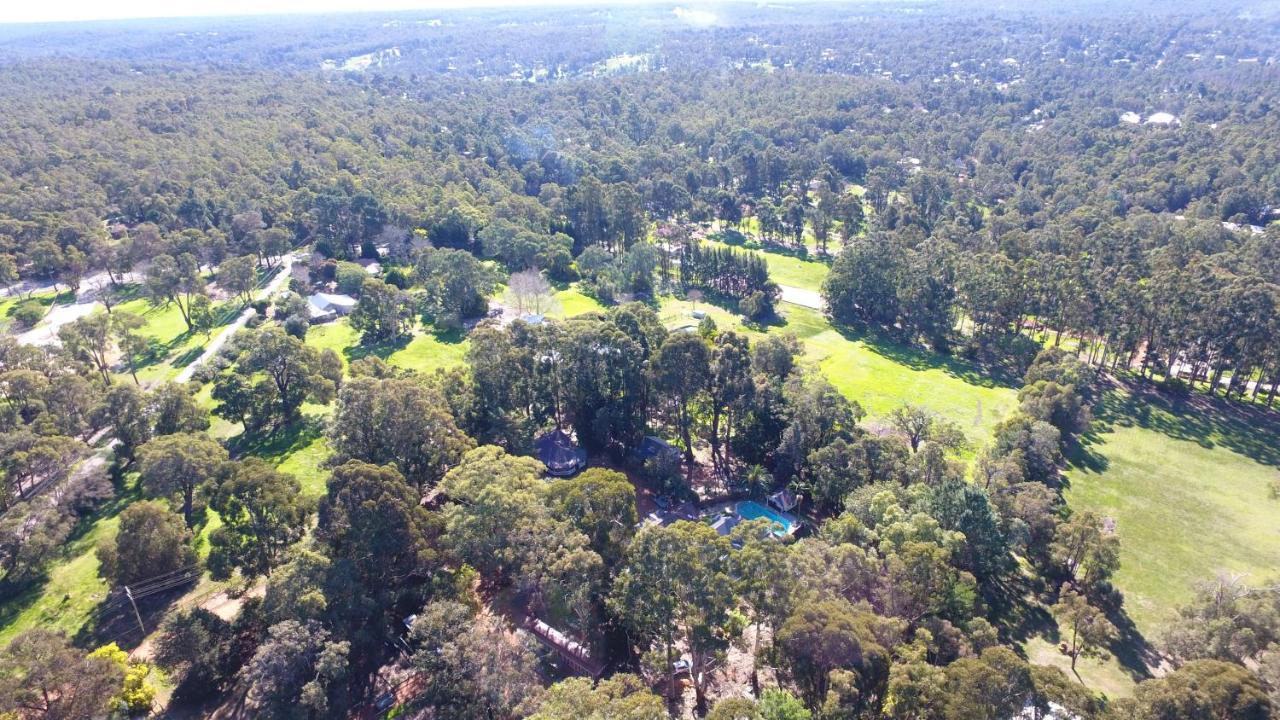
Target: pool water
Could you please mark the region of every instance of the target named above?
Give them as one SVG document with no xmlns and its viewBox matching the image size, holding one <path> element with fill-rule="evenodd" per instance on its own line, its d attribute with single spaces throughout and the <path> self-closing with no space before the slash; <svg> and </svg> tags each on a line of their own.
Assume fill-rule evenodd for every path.
<svg viewBox="0 0 1280 720">
<path fill-rule="evenodd" d="M 791 516 L 774 510 L 757 502 L 748 500 L 737 503 L 735 509 L 738 515 L 747 520 L 765 518 L 771 521 L 775 526 L 773 532 L 775 536 L 784 537 L 791 535 L 798 527 L 799 523 Z"/>
</svg>

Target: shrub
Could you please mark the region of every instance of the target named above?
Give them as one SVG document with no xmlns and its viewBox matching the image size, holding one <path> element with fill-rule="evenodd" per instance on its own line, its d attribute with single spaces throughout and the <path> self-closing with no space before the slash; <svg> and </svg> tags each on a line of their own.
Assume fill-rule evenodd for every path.
<svg viewBox="0 0 1280 720">
<path fill-rule="evenodd" d="M 12 316 L 15 322 L 22 328 L 28 328 L 32 327 L 44 317 L 46 310 L 42 304 L 34 300 L 29 300 L 19 303 L 12 312 Z"/>
<path fill-rule="evenodd" d="M 203 385 L 213 380 L 220 373 L 221 368 L 216 367 L 215 362 L 212 360 L 203 364 L 198 367 L 192 372 L 191 379 L 198 384 Z"/>
<path fill-rule="evenodd" d="M 385 275 L 385 282 L 399 289 L 404 290 L 411 286 L 411 281 L 407 272 L 403 268 L 395 267 L 387 271 Z"/>
<path fill-rule="evenodd" d="M 335 280 L 337 289 L 339 293 L 355 296 L 359 294 L 364 282 L 368 275 L 363 267 L 355 263 L 339 262 L 336 269 Z"/>
</svg>

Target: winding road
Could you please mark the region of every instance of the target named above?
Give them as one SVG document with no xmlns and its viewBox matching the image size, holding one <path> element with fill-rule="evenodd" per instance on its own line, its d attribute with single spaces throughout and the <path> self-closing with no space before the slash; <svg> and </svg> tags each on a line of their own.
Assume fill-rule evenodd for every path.
<svg viewBox="0 0 1280 720">
<path fill-rule="evenodd" d="M 183 368 L 175 378 L 176 382 L 183 383 L 190 380 L 194 371 L 212 357 L 241 329 L 256 312 L 252 307 L 246 307 L 232 323 L 224 328 L 206 345 L 204 350 L 198 358 Z M 263 299 L 271 297 L 285 284 L 290 276 L 294 257 L 291 253 L 282 257 L 275 275 L 268 284 L 255 295 L 255 299 Z"/>
</svg>

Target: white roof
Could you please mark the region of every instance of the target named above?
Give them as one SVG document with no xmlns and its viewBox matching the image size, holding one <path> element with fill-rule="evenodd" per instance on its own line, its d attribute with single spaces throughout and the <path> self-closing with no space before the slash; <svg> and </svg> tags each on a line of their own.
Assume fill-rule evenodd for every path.
<svg viewBox="0 0 1280 720">
<path fill-rule="evenodd" d="M 357 301 L 353 298 L 347 295 L 323 293 L 315 293 L 307 299 L 311 317 L 322 317 L 341 310 L 345 311 L 353 308 Z"/>
<path fill-rule="evenodd" d="M 356 305 L 357 301 L 350 296 L 341 294 L 315 293 L 308 298 L 308 302 L 322 308 L 352 308 Z"/>
<path fill-rule="evenodd" d="M 1164 112 L 1158 112 L 1149 116 L 1146 121 L 1147 124 L 1169 125 L 1178 123 L 1178 118 L 1170 113 Z"/>
</svg>

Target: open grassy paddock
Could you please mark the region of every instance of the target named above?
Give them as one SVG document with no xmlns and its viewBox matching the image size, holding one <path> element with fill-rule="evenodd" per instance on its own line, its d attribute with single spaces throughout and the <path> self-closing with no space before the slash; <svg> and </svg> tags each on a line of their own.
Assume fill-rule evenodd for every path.
<svg viewBox="0 0 1280 720">
<path fill-rule="evenodd" d="M 824 262 L 802 258 L 782 253 L 734 246 L 708 239 L 706 244 L 722 247 L 733 247 L 740 251 L 757 254 L 765 258 L 769 268 L 770 277 L 779 284 L 819 292 L 829 272 L 829 266 Z"/>
<path fill-rule="evenodd" d="M 818 311 L 787 305 L 783 309 L 788 324 L 781 329 L 793 331 L 805 344 L 807 358 L 816 363 L 831 382 L 848 397 L 860 403 L 871 419 L 883 416 L 905 403 L 922 406 L 956 422 L 975 446 L 982 446 L 990 437 L 992 428 L 1017 405 L 1016 390 L 1012 384 L 1000 382 L 961 360 L 919 349 L 888 342 L 871 335 L 857 335 L 832 327 Z"/>
<path fill-rule="evenodd" d="M 1270 497 L 1270 484 L 1280 476 L 1280 421 L 1271 413 L 1197 395 L 1186 399 L 1173 399 L 1157 393 L 1120 388 L 1109 392 L 1096 412 L 1095 429 L 1072 459 L 1067 496 L 1072 508 L 1093 510 L 1115 520 L 1121 543 L 1121 565 L 1114 582 L 1125 595 L 1126 610 L 1148 640 L 1158 640 L 1160 626 L 1194 595 L 1194 583 L 1210 579 L 1218 570 L 1245 574 L 1252 584 L 1280 580 L 1280 501 Z"/>
<path fill-rule="evenodd" d="M 818 311 L 789 304 L 780 305 L 781 323 L 762 328 L 744 325 L 741 317 L 709 303 L 700 302 L 696 308 L 712 318 L 720 329 L 732 329 L 756 339 L 768 333 L 792 333 L 804 343 L 806 361 L 814 363 L 841 392 L 861 405 L 873 422 L 905 403 L 922 406 L 957 422 L 975 447 L 989 440 L 992 428 L 1016 406 L 1016 390 L 1012 384 L 998 381 L 962 361 L 920 349 L 894 344 L 869 335 L 860 336 L 837 329 Z M 659 317 L 669 329 L 693 326 L 699 322 L 691 316 L 694 303 L 669 297 L 662 298 Z"/>
</svg>

